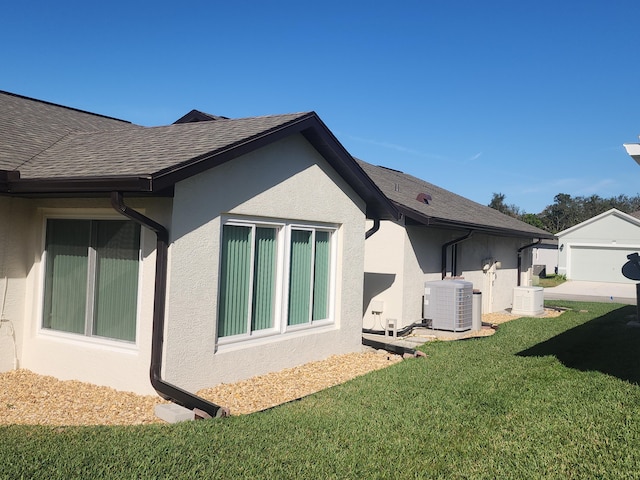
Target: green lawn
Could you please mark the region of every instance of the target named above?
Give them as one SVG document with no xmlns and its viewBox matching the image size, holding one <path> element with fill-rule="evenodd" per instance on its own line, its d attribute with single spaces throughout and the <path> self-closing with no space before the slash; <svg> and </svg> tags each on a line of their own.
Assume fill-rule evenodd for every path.
<svg viewBox="0 0 640 480">
<path fill-rule="evenodd" d="M 257 478 L 356 479 L 453 478 L 637 478 L 640 473 L 640 330 L 626 326 L 636 307 L 610 304 L 582 304 L 558 301 L 552 303 L 573 308 L 556 319 L 524 318 L 501 325 L 495 336 L 455 342 L 434 342 L 423 347 L 429 357 L 412 359 L 267 412 L 229 419 L 136 427 L 31 427 L 13 426 L 0 428 L 0 478 Z"/>
<path fill-rule="evenodd" d="M 539 286 L 547 288 L 554 287 L 558 286 L 566 281 L 566 277 L 563 275 L 548 274 L 546 277 L 539 278 L 538 285 Z"/>
</svg>

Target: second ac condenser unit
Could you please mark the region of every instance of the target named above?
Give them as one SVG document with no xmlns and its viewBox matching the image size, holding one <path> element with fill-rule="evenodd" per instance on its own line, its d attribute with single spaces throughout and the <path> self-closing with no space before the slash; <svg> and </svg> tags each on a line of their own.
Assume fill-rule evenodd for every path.
<svg viewBox="0 0 640 480">
<path fill-rule="evenodd" d="M 473 283 L 460 280 L 444 280 L 440 281 L 435 281 L 425 282 L 424 309 L 424 317 L 431 320 L 433 329 L 452 331 L 456 332 L 470 330 L 472 326 L 473 287 Z"/>
</svg>

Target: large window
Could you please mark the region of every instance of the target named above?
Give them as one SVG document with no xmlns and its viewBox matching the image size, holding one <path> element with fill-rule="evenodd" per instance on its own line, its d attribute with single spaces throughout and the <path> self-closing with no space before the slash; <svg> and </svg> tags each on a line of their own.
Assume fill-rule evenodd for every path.
<svg viewBox="0 0 640 480">
<path fill-rule="evenodd" d="M 264 334 L 281 333 L 290 328 L 301 327 L 331 321 L 331 308 L 333 273 L 333 246 L 334 228 L 279 223 L 231 222 L 224 224 L 222 234 L 220 292 L 218 315 L 218 337 L 229 337 L 240 338 Z"/>
<path fill-rule="evenodd" d="M 124 220 L 48 219 L 46 226 L 46 243 L 43 328 L 72 333 L 135 342 L 140 236 L 140 226 L 131 221 Z"/>
</svg>

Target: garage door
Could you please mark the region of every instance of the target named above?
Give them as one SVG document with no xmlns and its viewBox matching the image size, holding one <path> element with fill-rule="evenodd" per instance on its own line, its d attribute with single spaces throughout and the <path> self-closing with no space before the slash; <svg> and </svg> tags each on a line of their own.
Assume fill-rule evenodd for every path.
<svg viewBox="0 0 640 480">
<path fill-rule="evenodd" d="M 630 283 L 638 283 L 624 277 L 621 272 L 622 266 L 628 261 L 627 255 L 634 252 L 640 252 L 640 246 L 636 249 L 608 247 L 599 247 L 571 246 L 570 249 L 568 277 L 573 280 Z"/>
</svg>

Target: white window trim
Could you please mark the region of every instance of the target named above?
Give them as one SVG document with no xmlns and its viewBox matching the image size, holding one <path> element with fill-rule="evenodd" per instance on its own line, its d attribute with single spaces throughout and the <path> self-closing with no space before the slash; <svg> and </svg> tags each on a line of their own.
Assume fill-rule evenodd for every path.
<svg viewBox="0 0 640 480">
<path fill-rule="evenodd" d="M 61 331 L 43 327 L 46 267 L 47 256 L 46 245 L 47 220 L 52 219 L 106 220 L 130 220 L 123 216 L 116 213 L 113 209 L 103 208 L 92 209 L 80 208 L 72 208 L 68 209 L 60 208 L 51 209 L 43 207 L 40 211 L 41 217 L 41 259 L 39 267 L 39 284 L 38 301 L 35 320 L 36 324 L 35 329 L 37 335 L 67 342 L 78 343 L 84 345 L 93 345 L 127 351 L 139 350 L 143 279 L 143 246 L 145 242 L 146 229 L 141 226 L 140 233 L 140 243 L 138 253 L 138 282 L 136 296 L 136 319 L 135 338 L 134 342 L 97 336 L 88 335 L 86 331 L 82 334 Z M 144 209 L 139 209 L 140 213 L 144 213 Z"/>
<path fill-rule="evenodd" d="M 220 346 L 231 345 L 259 340 L 322 327 L 335 325 L 335 303 L 337 279 L 337 257 L 339 225 L 320 222 L 304 222 L 281 219 L 272 219 L 257 217 L 248 217 L 230 216 L 221 218 L 219 237 L 220 248 L 218 254 L 220 260 L 222 253 L 222 239 L 224 226 L 229 225 L 248 227 L 272 227 L 277 229 L 277 236 L 276 284 L 274 304 L 274 328 L 252 331 L 248 328 L 246 333 L 225 337 L 218 337 L 217 332 L 220 296 L 221 261 L 218 270 L 218 296 L 216 314 L 216 343 Z M 329 318 L 312 321 L 310 316 L 308 323 L 296 325 L 288 325 L 288 292 L 290 265 L 290 245 L 292 229 L 309 230 L 314 232 L 321 231 L 330 233 L 330 263 L 328 305 Z"/>
</svg>

